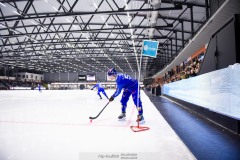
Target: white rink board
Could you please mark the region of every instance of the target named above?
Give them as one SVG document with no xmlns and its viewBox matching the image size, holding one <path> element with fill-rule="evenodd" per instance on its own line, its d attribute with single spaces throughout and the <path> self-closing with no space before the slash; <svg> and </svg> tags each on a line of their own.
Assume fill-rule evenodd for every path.
<svg viewBox="0 0 240 160">
<path fill-rule="evenodd" d="M 36 90 L 24 91 L 0 91 L 0 160 L 75 160 L 120 159 L 124 154 L 128 158 L 135 158 L 139 160 L 145 160 L 146 158 L 150 160 L 191 160 L 195 158 L 164 119 L 151 102 L 144 92 L 140 92 L 143 103 L 144 115 L 146 122 L 143 126 L 149 127 L 151 130 L 136 133 L 131 130 L 129 126 L 136 125 L 137 112 L 130 97 L 127 110 L 127 120 L 121 123 L 116 119 L 121 112 L 120 95 L 111 102 L 97 119 L 90 123 L 89 116 L 96 116 L 108 101 L 104 96 L 102 100 L 99 99 L 96 91 L 86 90 L 45 90 L 40 93 Z M 105 90 L 109 97 L 113 94 L 114 90 Z"/>
<path fill-rule="evenodd" d="M 175 82 L 170 83 L 163 85 L 162 89 L 162 93 L 181 100 L 200 106 L 217 113 L 240 120 L 240 89 L 239 91 L 240 85 L 240 64 L 234 64 L 226 68 L 214 71 L 194 77 Z"/>
</svg>

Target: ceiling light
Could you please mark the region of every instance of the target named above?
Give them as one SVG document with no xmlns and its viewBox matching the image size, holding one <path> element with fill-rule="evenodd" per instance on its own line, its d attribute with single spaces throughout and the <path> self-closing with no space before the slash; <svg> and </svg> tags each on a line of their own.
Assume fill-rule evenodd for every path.
<svg viewBox="0 0 240 160">
<path fill-rule="evenodd" d="M 71 23 L 69 19 L 65 19 L 70 23 Z"/>
<path fill-rule="evenodd" d="M 105 20 L 105 19 L 102 15 L 101 17 L 104 22 Z"/>
<path fill-rule="evenodd" d="M 96 9 L 98 9 L 98 7 L 96 3 L 95 2 L 93 3 Z"/>
<path fill-rule="evenodd" d="M 170 9 L 169 13 L 169 17 L 172 11 Z"/>
<path fill-rule="evenodd" d="M 57 9 L 53 6 L 52 8 L 57 11 L 59 10 Z"/>
<path fill-rule="evenodd" d="M 0 2 L 0 6 L 1 5 L 5 7 L 6 7 L 6 5 Z"/>
<path fill-rule="evenodd" d="M 15 14 L 22 15 L 16 11 L 13 11 Z"/>
<path fill-rule="evenodd" d="M 34 21 L 31 21 L 32 24 L 37 25 Z"/>
</svg>

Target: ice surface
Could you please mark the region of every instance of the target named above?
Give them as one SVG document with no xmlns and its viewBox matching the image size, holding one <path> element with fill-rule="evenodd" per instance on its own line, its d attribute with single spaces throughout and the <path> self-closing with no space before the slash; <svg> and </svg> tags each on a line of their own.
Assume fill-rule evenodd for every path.
<svg viewBox="0 0 240 160">
<path fill-rule="evenodd" d="M 96 116 L 108 101 L 104 96 L 100 101 L 96 91 L 86 90 L 45 90 L 40 93 L 36 90 L 30 90 L 28 91 L 0 91 L 0 160 L 63 160 L 120 159 L 120 158 L 99 157 L 99 155 L 114 154 L 122 154 L 133 153 L 138 155 L 137 159 L 142 160 L 146 159 L 151 160 L 189 160 L 195 158 L 164 119 L 151 102 L 144 92 L 141 92 L 145 119 L 146 123 L 142 125 L 150 128 L 150 130 L 135 133 L 129 127 L 136 124 L 137 111 L 130 97 L 127 110 L 127 120 L 122 122 L 118 122 L 117 118 L 121 111 L 121 106 L 120 104 L 121 94 L 114 101 L 110 103 L 98 118 L 91 123 L 88 116 Z M 113 94 L 114 90 L 105 90 L 109 97 Z"/>
</svg>

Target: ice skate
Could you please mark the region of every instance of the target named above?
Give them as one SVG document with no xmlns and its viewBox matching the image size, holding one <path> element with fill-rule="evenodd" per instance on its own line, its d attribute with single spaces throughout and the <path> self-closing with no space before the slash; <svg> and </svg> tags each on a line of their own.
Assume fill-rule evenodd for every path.
<svg viewBox="0 0 240 160">
<path fill-rule="evenodd" d="M 139 124 L 141 124 L 145 123 L 145 121 L 143 115 L 138 115 L 136 122 L 140 121 L 139 122 Z"/>
<path fill-rule="evenodd" d="M 125 113 L 121 113 L 121 115 L 119 115 L 118 119 L 119 121 L 123 121 L 126 120 L 126 114 Z"/>
</svg>

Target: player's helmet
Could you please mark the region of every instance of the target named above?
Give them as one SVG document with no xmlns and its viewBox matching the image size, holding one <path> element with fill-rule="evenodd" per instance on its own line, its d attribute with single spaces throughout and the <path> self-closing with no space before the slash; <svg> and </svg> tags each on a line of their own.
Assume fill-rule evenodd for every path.
<svg viewBox="0 0 240 160">
<path fill-rule="evenodd" d="M 117 74 L 116 70 L 114 68 L 110 68 L 112 69 L 109 69 L 107 73 L 109 75 L 107 76 L 112 76 Z"/>
</svg>

